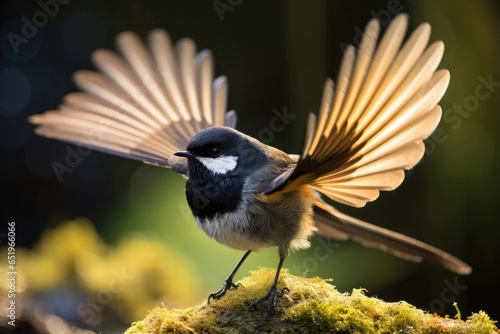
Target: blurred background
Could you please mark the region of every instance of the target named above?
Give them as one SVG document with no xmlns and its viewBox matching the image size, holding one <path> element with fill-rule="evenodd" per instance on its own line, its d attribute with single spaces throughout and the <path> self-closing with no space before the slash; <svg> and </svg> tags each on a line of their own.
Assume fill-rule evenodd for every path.
<svg viewBox="0 0 500 334">
<path fill-rule="evenodd" d="M 344 46 L 358 40 L 369 18 L 379 17 L 384 28 L 398 12 L 409 13 L 411 31 L 422 22 L 430 22 L 433 30 L 431 40 L 443 40 L 447 49 L 440 67 L 451 70 L 451 85 L 440 104 L 445 114 L 435 135 L 426 141 L 427 151 L 422 163 L 409 173 L 404 183 L 394 192 L 383 192 L 377 201 L 360 210 L 336 204 L 336 208 L 364 220 L 401 232 L 450 252 L 474 267 L 471 276 L 458 276 L 434 265 L 409 263 L 375 249 L 365 248 L 353 242 L 337 242 L 314 236 L 311 249 L 290 254 L 284 264 L 293 274 L 330 278 L 341 292 L 362 286 L 371 295 L 390 301 L 404 300 L 416 306 L 444 316 L 457 314 L 452 302 L 457 302 L 463 317 L 484 309 L 493 319 L 500 320 L 500 292 L 499 155 L 500 119 L 500 5 L 495 1 L 437 0 L 417 1 L 387 0 L 349 2 L 345 1 L 131 1 L 61 0 L 21 1 L 2 1 L 1 18 L 0 102 L 0 135 L 2 192 L 0 229 L 1 271 L 7 273 L 7 222 L 15 222 L 17 266 L 17 331 L 38 333 L 121 332 L 133 321 L 142 319 L 152 308 L 163 305 L 178 308 L 198 304 L 219 287 L 242 254 L 211 241 L 195 224 L 184 197 L 184 179 L 171 171 L 95 152 L 83 157 L 59 180 L 53 169 L 54 162 L 64 164 L 72 146 L 36 136 L 26 120 L 29 115 L 57 108 L 65 94 L 77 90 L 70 78 L 75 70 L 93 68 L 88 55 L 97 48 L 114 48 L 114 36 L 124 30 L 133 30 L 143 37 L 154 27 L 164 27 L 175 41 L 187 35 L 195 40 L 199 49 L 210 48 L 214 53 L 217 75 L 227 75 L 229 83 L 228 108 L 238 111 L 238 129 L 290 153 L 299 153 L 308 112 L 317 112 L 324 79 L 336 77 Z M 237 275 L 237 280 L 258 267 L 276 267 L 278 260 L 275 248 L 251 255 Z M 295 116 L 282 132 L 263 137 L 261 130 L 268 127 L 274 111 L 285 109 Z M 2 279 L 0 291 L 2 331 L 11 329 L 6 323 L 8 282 Z"/>
</svg>

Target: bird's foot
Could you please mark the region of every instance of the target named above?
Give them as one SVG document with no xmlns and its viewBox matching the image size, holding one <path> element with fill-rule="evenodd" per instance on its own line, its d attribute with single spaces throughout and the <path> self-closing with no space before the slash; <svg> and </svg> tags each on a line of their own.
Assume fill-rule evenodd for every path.
<svg viewBox="0 0 500 334">
<path fill-rule="evenodd" d="M 221 288 L 221 289 L 216 292 L 212 293 L 208 296 L 208 304 L 210 304 L 210 300 L 212 299 L 216 299 L 217 300 L 224 296 L 226 293 L 230 288 L 234 288 L 236 289 L 241 285 L 232 283 L 232 279 L 229 279 L 229 278 L 225 280 Z"/>
<path fill-rule="evenodd" d="M 253 308 L 257 309 L 258 306 L 263 302 L 269 299 L 267 310 L 267 315 L 270 316 L 275 312 L 276 308 L 277 297 L 278 298 L 282 298 L 285 291 L 289 292 L 289 289 L 286 287 L 282 288 L 280 292 L 279 290 L 278 292 L 276 284 L 273 284 L 270 289 L 268 293 L 261 299 L 257 301 L 250 304 L 249 309 L 250 310 Z"/>
</svg>

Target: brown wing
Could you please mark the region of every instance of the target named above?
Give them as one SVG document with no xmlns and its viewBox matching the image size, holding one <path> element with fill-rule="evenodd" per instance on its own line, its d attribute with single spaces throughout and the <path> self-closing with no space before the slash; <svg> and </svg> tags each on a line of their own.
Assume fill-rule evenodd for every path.
<svg viewBox="0 0 500 334">
<path fill-rule="evenodd" d="M 224 76 L 213 79 L 213 60 L 210 50 L 204 50 L 196 54 L 196 44 L 190 39 L 182 39 L 173 47 L 169 36 L 163 29 L 155 29 L 149 35 L 147 48 L 133 32 L 124 32 L 118 35 L 116 41 L 121 55 L 106 49 L 96 50 L 92 55 L 92 60 L 100 72 L 88 71 L 78 71 L 73 78 L 78 87 L 86 92 L 71 93 L 65 96 L 63 104 L 57 110 L 31 116 L 28 121 L 37 125 L 35 132 L 40 135 L 72 143 L 89 146 L 93 149 L 166 167 L 171 167 L 178 172 L 186 173 L 186 160 L 172 156 L 174 152 L 184 149 L 192 136 L 205 127 L 225 125 L 235 127 L 236 115 L 233 111 L 226 113 L 227 89 L 227 82 Z"/>
<path fill-rule="evenodd" d="M 346 49 L 340 70 L 335 91 L 331 79 L 326 81 L 318 119 L 311 113 L 308 123 L 308 129 L 301 157 L 294 171 L 279 177 L 261 188 L 261 194 L 267 195 L 280 190 L 285 191 L 290 185 L 307 184 L 336 201 L 345 204 L 360 207 L 377 198 L 380 190 L 393 190 L 404 180 L 404 171 L 415 166 L 422 157 L 425 149 L 423 142 L 435 129 L 441 117 L 441 109 L 437 104 L 447 88 L 449 81 L 449 72 L 445 70 L 436 71 L 444 50 L 443 42 L 437 41 L 426 48 L 430 34 L 430 24 L 422 24 L 414 31 L 405 43 L 401 46 L 407 27 L 408 19 L 407 15 L 398 15 L 391 23 L 377 47 L 379 20 L 373 19 L 368 23 L 357 54 L 353 45 Z"/>
</svg>

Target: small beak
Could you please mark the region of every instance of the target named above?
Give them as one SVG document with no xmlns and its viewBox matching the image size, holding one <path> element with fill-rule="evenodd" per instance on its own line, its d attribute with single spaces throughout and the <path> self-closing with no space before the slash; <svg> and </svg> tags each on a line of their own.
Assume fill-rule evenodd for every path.
<svg viewBox="0 0 500 334">
<path fill-rule="evenodd" d="M 180 152 L 175 152 L 174 155 L 176 156 L 190 158 L 194 158 L 198 156 L 193 154 L 192 154 L 186 151 L 178 151 Z"/>
</svg>

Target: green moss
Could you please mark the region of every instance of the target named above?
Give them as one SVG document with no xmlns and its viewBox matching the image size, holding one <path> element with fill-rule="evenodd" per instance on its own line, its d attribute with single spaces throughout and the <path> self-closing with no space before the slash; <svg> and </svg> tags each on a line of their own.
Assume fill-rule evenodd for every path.
<svg viewBox="0 0 500 334">
<path fill-rule="evenodd" d="M 114 293 L 108 302 L 101 303 L 112 318 L 135 320 L 145 315 L 146 311 L 158 305 L 158 296 L 168 296 L 173 299 L 182 300 L 185 306 L 191 305 L 198 300 L 199 288 L 195 267 L 184 256 L 168 245 L 151 235 L 143 235 L 136 233 L 120 239 L 117 246 L 106 244 L 97 233 L 92 223 L 83 217 L 62 222 L 54 228 L 45 230 L 40 240 L 30 249 L 20 247 L 16 249 L 20 265 L 17 269 L 19 280 L 15 283 L 19 289 L 16 296 L 26 299 L 40 294 L 53 293 L 59 289 L 68 289 L 62 291 L 83 291 L 94 299 L 104 291 Z M 7 280 L 0 280 L 0 296 L 6 296 L 9 288 Z M 8 272 L 7 261 L 0 261 L 0 272 Z M 0 258 L 7 258 L 7 247 L 0 248 Z M 85 301 L 84 307 L 91 307 Z M 130 307 L 123 308 L 123 303 Z M 91 321 L 89 317 L 82 320 Z"/>
<path fill-rule="evenodd" d="M 362 289 L 354 289 L 351 294 L 338 292 L 333 286 L 323 279 L 298 277 L 288 274 L 285 269 L 281 274 L 278 288 L 286 286 L 291 290 L 278 301 L 278 312 L 271 318 L 266 318 L 266 308 L 262 306 L 257 310 L 248 311 L 248 305 L 266 294 L 274 278 L 275 270 L 269 269 L 260 269 L 240 281 L 242 286 L 236 290 L 232 289 L 220 300 L 181 310 L 177 309 L 155 308 L 144 320 L 134 323 L 125 334 L 164 333 L 252 333 L 259 332 L 336 333 L 500 333 L 492 320 L 482 311 L 469 317 L 466 321 L 442 317 L 424 312 L 405 302 L 388 303 L 376 298 L 367 297 Z"/>
</svg>

